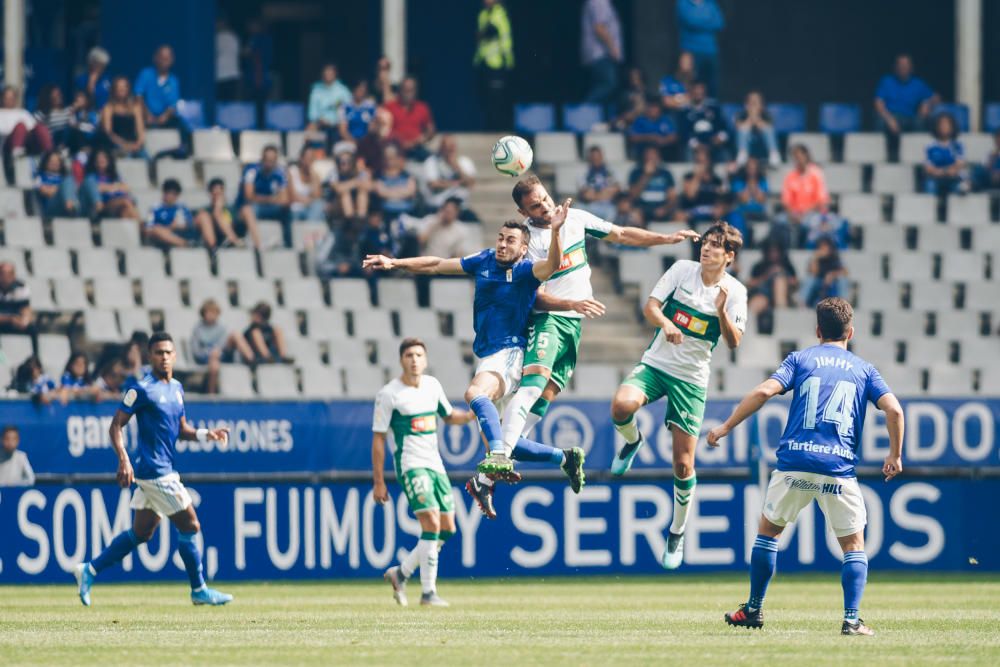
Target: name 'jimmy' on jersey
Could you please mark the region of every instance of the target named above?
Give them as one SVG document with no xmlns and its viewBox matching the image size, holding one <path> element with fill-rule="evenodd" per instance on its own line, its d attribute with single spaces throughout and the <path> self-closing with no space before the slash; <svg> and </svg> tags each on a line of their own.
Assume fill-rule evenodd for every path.
<svg viewBox="0 0 1000 667">
<path fill-rule="evenodd" d="M 890 390 L 875 367 L 847 350 L 832 344 L 822 344 L 789 354 L 771 378 L 779 382 L 785 390 L 796 390 L 777 452 L 777 470 L 809 472 L 838 477 L 855 477 L 855 465 L 868 403 L 874 404 Z"/>
</svg>

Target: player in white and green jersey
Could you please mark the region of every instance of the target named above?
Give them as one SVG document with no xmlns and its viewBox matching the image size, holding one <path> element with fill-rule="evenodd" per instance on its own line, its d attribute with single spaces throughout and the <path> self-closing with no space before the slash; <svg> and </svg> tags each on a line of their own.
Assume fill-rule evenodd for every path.
<svg viewBox="0 0 1000 667">
<path fill-rule="evenodd" d="M 448 606 L 435 592 L 439 549 L 455 533 L 454 504 L 451 484 L 447 476 L 438 448 L 437 418 L 441 416 L 447 424 L 465 424 L 474 419 L 473 413 L 463 410 L 453 409 L 439 381 L 424 372 L 427 366 L 427 351 L 423 341 L 408 337 L 400 344 L 400 360 L 403 372 L 380 390 L 376 396 L 373 420 L 372 458 L 375 501 L 385 503 L 389 497 L 384 478 L 385 434 L 390 433 L 395 473 L 421 526 L 421 537 L 416 547 L 400 564 L 387 570 L 384 577 L 393 587 L 395 600 L 403 607 L 407 604 L 405 590 L 406 582 L 419 565 L 422 590 L 421 605 Z"/>
<path fill-rule="evenodd" d="M 703 233 L 699 262 L 684 260 L 675 262 L 654 287 L 644 308 L 644 317 L 658 329 L 640 362 L 619 387 L 613 399 L 611 411 L 616 430 L 624 437 L 626 444 L 612 462 L 613 475 L 625 475 L 643 442 L 634 414 L 644 405 L 666 397 L 668 404 L 664 423 L 671 431 L 674 480 L 674 508 L 662 564 L 666 569 L 676 569 L 683 559 L 683 536 L 690 504 L 696 485 L 695 452 L 704 414 L 712 353 L 721 338 L 731 349 L 740 344 L 747 319 L 747 289 L 726 270 L 742 246 L 742 234 L 726 222 L 718 222 Z"/>
<path fill-rule="evenodd" d="M 564 451 L 544 445 L 536 449 L 519 440 L 543 417 L 550 404 L 569 381 L 577 362 L 583 318 L 603 316 L 605 306 L 594 299 L 586 243 L 587 236 L 629 246 L 649 246 L 680 243 L 686 239 L 697 239 L 697 233 L 687 230 L 672 234 L 663 234 L 632 227 L 620 227 L 578 208 L 570 208 L 559 234 L 563 252 L 559 269 L 539 288 L 530 324 L 528 346 L 525 353 L 523 375 L 519 389 L 507 405 L 502 422 L 504 444 L 513 450 L 513 459 L 525 461 L 548 462 L 563 468 L 575 493 L 584 485 L 583 452 L 577 448 Z M 546 257 L 551 243 L 551 220 L 558 207 L 537 177 L 531 176 L 515 184 L 512 196 L 530 231 L 527 257 L 536 261 Z M 488 486 L 492 483 L 485 475 L 470 480 L 472 494 L 480 500 L 474 489 Z"/>
</svg>

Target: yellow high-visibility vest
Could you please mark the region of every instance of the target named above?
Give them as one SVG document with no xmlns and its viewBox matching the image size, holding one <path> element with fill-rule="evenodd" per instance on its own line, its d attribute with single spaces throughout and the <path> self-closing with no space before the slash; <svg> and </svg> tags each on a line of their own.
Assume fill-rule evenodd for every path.
<svg viewBox="0 0 1000 667">
<path fill-rule="evenodd" d="M 491 26 L 496 30 L 497 36 L 480 40 L 474 58 L 474 64 L 478 65 L 482 64 L 491 69 L 513 69 L 514 61 L 510 23 L 505 9 L 502 4 L 498 3 L 489 8 L 483 8 L 478 15 L 477 28 L 479 33 Z"/>
</svg>

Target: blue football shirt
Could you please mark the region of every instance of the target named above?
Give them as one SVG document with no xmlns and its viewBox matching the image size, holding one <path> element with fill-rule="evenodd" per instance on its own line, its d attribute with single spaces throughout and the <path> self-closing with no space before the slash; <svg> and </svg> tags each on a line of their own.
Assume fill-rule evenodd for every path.
<svg viewBox="0 0 1000 667">
<path fill-rule="evenodd" d="M 169 226 L 173 225 L 179 214 L 188 226 L 193 225 L 193 218 L 191 212 L 186 206 L 179 204 L 169 205 L 162 203 L 152 209 L 146 224 L 147 227 L 160 226 Z"/>
<path fill-rule="evenodd" d="M 784 391 L 795 390 L 787 421 L 777 452 L 777 469 L 781 471 L 800 471 L 840 477 L 853 477 L 868 403 L 874 404 L 890 390 L 874 366 L 841 347 L 829 343 L 790 353 L 771 378 L 782 384 Z"/>
<path fill-rule="evenodd" d="M 275 196 L 287 186 L 287 178 L 284 170 L 279 165 L 270 171 L 265 171 L 260 164 L 250 164 L 244 169 L 241 181 L 242 184 L 252 184 L 254 193 L 259 196 Z M 238 207 L 243 205 L 243 186 L 239 188 Z"/>
<path fill-rule="evenodd" d="M 945 168 L 951 166 L 964 157 L 964 151 L 961 142 L 954 140 L 949 141 L 936 141 L 932 143 L 927 147 L 926 152 L 927 161 L 937 168 Z"/>
<path fill-rule="evenodd" d="M 475 339 L 473 345 L 474 353 L 482 359 L 502 350 L 514 347 L 526 348 L 528 321 L 540 282 L 533 274 L 531 261 L 523 260 L 511 265 L 504 265 L 496 260 L 494 249 L 489 249 L 460 259 L 463 271 L 475 277 L 474 320 Z"/>
<path fill-rule="evenodd" d="M 154 479 L 174 472 L 173 461 L 182 418 L 185 414 L 182 384 L 175 378 L 166 383 L 149 374 L 124 393 L 119 409 L 129 415 L 135 415 L 138 425 L 138 445 L 134 463 L 135 476 L 140 479 Z"/>
<path fill-rule="evenodd" d="M 916 117 L 920 104 L 934 95 L 934 91 L 922 80 L 916 77 L 911 77 L 905 81 L 900 80 L 893 74 L 883 76 L 879 83 L 875 97 L 882 100 L 890 113 L 908 117 Z"/>
</svg>

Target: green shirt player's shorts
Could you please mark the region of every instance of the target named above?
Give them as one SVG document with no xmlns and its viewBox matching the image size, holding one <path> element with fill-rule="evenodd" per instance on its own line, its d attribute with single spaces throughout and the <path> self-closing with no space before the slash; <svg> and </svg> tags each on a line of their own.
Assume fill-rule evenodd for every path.
<svg viewBox="0 0 1000 667">
<path fill-rule="evenodd" d="M 551 371 L 550 379 L 562 389 L 566 387 L 574 371 L 581 337 L 581 319 L 544 313 L 537 313 L 532 316 L 529 327 L 529 337 L 524 359 L 524 368 L 534 365 L 546 367 Z"/>
<path fill-rule="evenodd" d="M 706 388 L 679 379 L 658 369 L 640 362 L 624 380 L 623 384 L 638 388 L 647 397 L 648 403 L 652 403 L 664 397 L 668 400 L 664 423 L 669 427 L 672 423 L 685 432 L 695 437 L 699 436 L 704 415 L 707 393 Z"/>
<path fill-rule="evenodd" d="M 400 480 L 411 509 L 415 513 L 433 510 L 437 510 L 442 513 L 454 513 L 454 500 L 450 481 L 446 474 L 427 468 L 416 468 L 404 472 Z"/>
</svg>

